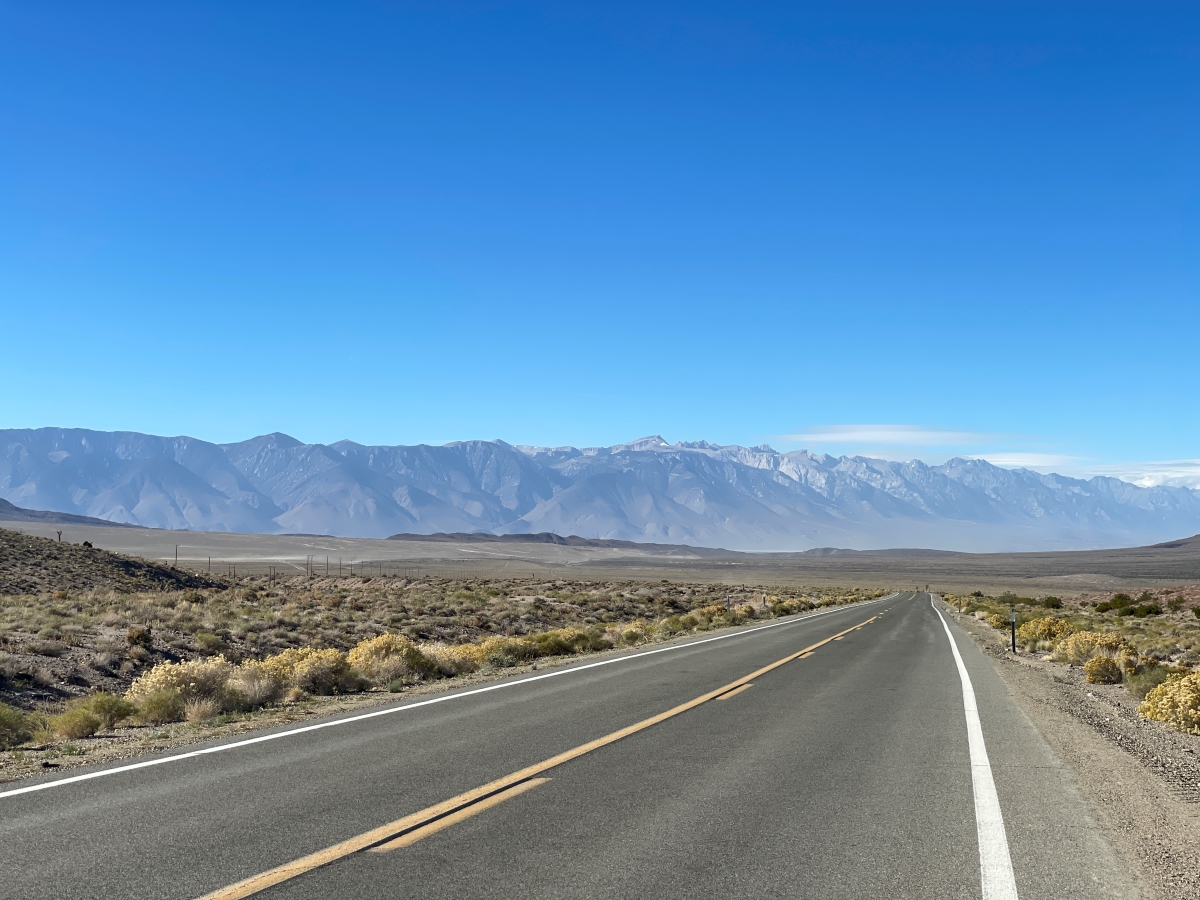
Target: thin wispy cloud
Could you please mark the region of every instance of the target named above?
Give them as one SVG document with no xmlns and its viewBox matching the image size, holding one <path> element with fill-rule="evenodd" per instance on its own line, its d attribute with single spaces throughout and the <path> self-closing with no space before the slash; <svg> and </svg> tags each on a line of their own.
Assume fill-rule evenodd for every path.
<svg viewBox="0 0 1200 900">
<path fill-rule="evenodd" d="M 1027 452 L 997 452 L 995 453 L 964 454 L 964 458 L 985 460 L 994 465 L 1006 468 L 1029 468 L 1034 469 L 1054 467 L 1071 466 L 1078 464 L 1082 458 L 1077 456 L 1047 453 Z"/>
<path fill-rule="evenodd" d="M 845 424 L 840 425 L 816 426 L 806 432 L 782 436 L 782 440 L 813 444 L 842 444 L 933 447 L 944 446 L 977 445 L 982 442 L 994 439 L 996 435 L 984 433 L 942 430 L 918 425 L 892 424 Z"/>
<path fill-rule="evenodd" d="M 1169 460 L 1095 466 L 1089 468 L 1090 473 L 1096 475 L 1109 475 L 1145 487 L 1163 486 L 1184 487 L 1200 489 L 1200 459 Z"/>
</svg>

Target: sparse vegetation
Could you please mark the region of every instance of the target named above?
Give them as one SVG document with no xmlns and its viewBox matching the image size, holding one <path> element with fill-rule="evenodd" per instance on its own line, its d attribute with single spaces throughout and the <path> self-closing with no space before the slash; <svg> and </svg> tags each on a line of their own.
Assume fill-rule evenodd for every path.
<svg viewBox="0 0 1200 900">
<path fill-rule="evenodd" d="M 143 733 L 153 747 L 177 722 L 241 721 L 267 707 L 283 711 L 314 696 L 340 696 L 370 689 L 396 692 L 438 680 L 536 662 L 540 659 L 640 645 L 674 636 L 883 596 L 879 590 L 796 589 L 784 592 L 755 586 L 626 581 L 595 582 L 503 578 L 298 578 L 272 584 L 267 578 L 246 576 L 129 593 L 102 582 L 99 588 L 82 589 L 72 584 L 38 593 L 0 595 L 0 698 L 10 704 L 0 709 L 0 744 L 13 748 L 37 740 L 47 753 L 58 753 L 67 739 L 83 754 L 113 731 Z"/>
<path fill-rule="evenodd" d="M 968 597 L 947 596 L 946 600 L 1003 632 L 1001 637 L 1007 639 L 1009 608 L 1017 611 L 1019 643 L 1027 651 L 1048 651 L 1048 658 L 1066 665 L 1082 667 L 1088 684 L 1124 684 L 1129 693 L 1143 701 L 1139 709 L 1141 715 L 1193 733 L 1200 733 L 1200 673 L 1194 671 L 1200 659 L 1200 585 L 1191 585 L 1157 592 L 1143 591 L 1136 598 L 1125 592 L 1069 598 L 1024 598 L 1009 594 L 995 599 L 976 592 Z"/>
</svg>

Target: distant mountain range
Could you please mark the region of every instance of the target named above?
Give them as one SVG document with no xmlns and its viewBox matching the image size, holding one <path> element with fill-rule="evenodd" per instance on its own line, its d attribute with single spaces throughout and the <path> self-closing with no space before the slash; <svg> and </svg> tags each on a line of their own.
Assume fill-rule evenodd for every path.
<svg viewBox="0 0 1200 900">
<path fill-rule="evenodd" d="M 1140 545 L 1200 532 L 1200 492 L 1180 487 L 1141 487 L 1107 476 L 1083 480 L 998 467 L 981 460 L 954 459 L 943 465 L 809 454 L 695 442 L 670 444 L 655 436 L 607 448 L 537 448 L 492 441 L 455 442 L 444 446 L 364 446 L 349 441 L 308 445 L 278 432 L 223 446 L 187 437 L 47 428 L 0 430 L 0 497 L 18 506 L 158 528 L 380 537 L 401 533 L 554 534 L 747 550 L 798 550 L 833 546 L 846 548 L 921 547 L 968 551 L 1055 550 Z"/>
</svg>

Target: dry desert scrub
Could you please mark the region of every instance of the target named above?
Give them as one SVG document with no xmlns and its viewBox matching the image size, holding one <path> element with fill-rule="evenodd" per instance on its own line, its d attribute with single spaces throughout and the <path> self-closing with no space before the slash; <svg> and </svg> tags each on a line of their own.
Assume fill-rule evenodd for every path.
<svg viewBox="0 0 1200 900">
<path fill-rule="evenodd" d="M 149 726 L 217 718 L 229 724 L 256 710 L 317 695 L 341 695 L 370 688 L 400 690 L 409 685 L 565 656 L 662 640 L 678 635 L 880 597 L 878 590 L 800 589 L 773 592 L 753 586 L 632 581 L 586 582 L 509 579 L 300 578 L 274 585 L 259 577 L 246 577 L 223 585 L 131 594 L 110 590 L 59 589 L 42 595 L 0 596 L 0 702 L 0 745 L 16 747 L 34 741 L 52 751 L 55 740 L 79 740 L 130 722 Z"/>
<path fill-rule="evenodd" d="M 1200 673 L 1190 668 L 1200 661 L 1200 586 L 1185 586 L 1138 594 L 1120 593 L 1067 598 L 982 597 L 946 597 L 947 601 L 1004 632 L 1009 628 L 1005 608 L 1018 610 L 1018 639 L 1027 650 L 1051 650 L 1049 659 L 1062 664 L 1082 667 L 1088 684 L 1124 684 L 1127 691 L 1142 702 L 1138 714 L 1190 733 L 1200 734 Z"/>
<path fill-rule="evenodd" d="M 291 648 L 264 658 L 235 664 L 223 656 L 157 665 L 134 681 L 126 696 L 145 722 L 199 721 L 230 712 L 247 712 L 286 697 L 297 700 L 305 696 L 350 693 L 373 685 L 393 690 L 405 684 L 451 677 L 487 669 L 500 669 L 545 658 L 600 651 L 724 625 L 735 625 L 761 617 L 789 615 L 800 610 L 800 603 L 772 598 L 760 608 L 748 603 L 734 609 L 712 604 L 682 616 L 675 615 L 656 622 L 638 621 L 628 625 L 567 627 L 521 636 L 489 637 L 477 642 L 453 645 L 442 642 L 415 642 L 403 634 L 387 633 L 364 639 L 346 653 L 332 648 Z M 87 720 L 76 729 L 81 737 L 91 722 Z M 83 721 L 84 712 L 73 713 Z"/>
<path fill-rule="evenodd" d="M 1150 691 L 1139 708 L 1139 713 L 1142 717 L 1163 722 L 1185 733 L 1200 734 L 1200 673 L 1172 675 L 1164 682 Z"/>
<path fill-rule="evenodd" d="M 1069 635 L 1074 629 L 1071 623 L 1061 618 L 1045 616 L 1030 620 L 1019 626 L 1017 630 L 1017 639 L 1023 644 L 1037 644 L 1044 641 L 1056 643 Z"/>
</svg>

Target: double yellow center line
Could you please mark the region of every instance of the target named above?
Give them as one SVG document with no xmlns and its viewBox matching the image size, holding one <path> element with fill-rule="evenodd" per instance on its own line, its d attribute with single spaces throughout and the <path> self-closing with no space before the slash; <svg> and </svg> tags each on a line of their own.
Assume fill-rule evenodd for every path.
<svg viewBox="0 0 1200 900">
<path fill-rule="evenodd" d="M 549 770 L 686 712 L 709 701 L 744 690 L 757 678 L 794 660 L 808 656 L 817 649 L 875 621 L 877 615 L 835 635 L 822 640 L 723 686 L 664 712 L 569 750 L 491 782 L 312 854 L 305 856 L 206 895 L 199 900 L 239 900 L 355 853 L 366 850 L 385 851 L 405 846 L 546 781 L 538 777 Z"/>
</svg>

